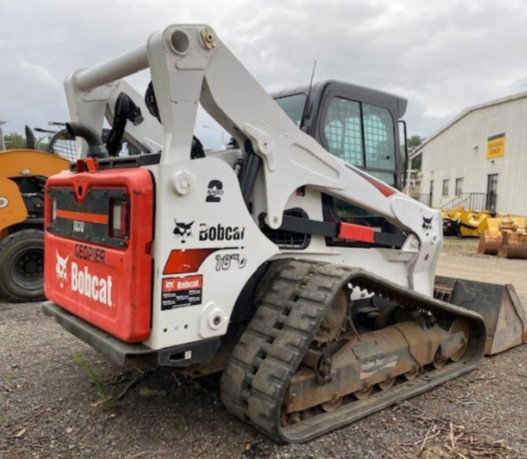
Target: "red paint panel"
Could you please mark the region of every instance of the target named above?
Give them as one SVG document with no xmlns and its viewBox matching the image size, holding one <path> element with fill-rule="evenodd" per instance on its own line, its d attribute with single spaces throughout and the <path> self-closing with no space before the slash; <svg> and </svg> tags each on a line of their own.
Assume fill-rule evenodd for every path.
<svg viewBox="0 0 527 459">
<path fill-rule="evenodd" d="M 339 238 L 363 242 L 374 243 L 374 231 L 372 228 L 359 225 L 341 222 L 340 224 L 338 236 Z"/>
<path fill-rule="evenodd" d="M 197 272 L 205 259 L 212 253 L 220 249 L 181 249 L 177 250 L 172 250 L 166 263 L 163 272 L 164 275 L 190 273 Z"/>
<path fill-rule="evenodd" d="M 108 224 L 109 219 L 109 215 L 96 214 L 81 212 L 64 210 L 59 209 L 56 213 L 57 218 L 61 218 L 65 219 L 82 221 L 86 222 L 102 224 Z"/>
<path fill-rule="evenodd" d="M 47 190 L 56 187 L 73 189 L 80 179 L 87 188 L 120 188 L 126 190 L 130 198 L 130 236 L 129 243 L 119 248 L 75 240 L 45 231 L 45 255 L 44 264 L 45 292 L 47 298 L 69 312 L 125 342 L 142 342 L 150 336 L 152 272 L 152 258 L 148 249 L 151 245 L 153 230 L 153 180 L 147 169 L 131 168 L 78 173 L 66 172 L 50 177 L 45 185 Z M 46 195 L 46 227 L 50 224 L 51 212 L 49 195 Z M 66 215 L 78 219 L 78 215 Z"/>
<path fill-rule="evenodd" d="M 187 291 L 193 289 L 202 289 L 203 285 L 203 279 L 202 275 L 194 275 L 196 276 L 191 276 L 171 278 L 167 278 L 163 279 L 162 292 L 172 292 Z"/>
<path fill-rule="evenodd" d="M 383 182 L 368 175 L 359 169 L 355 169 L 355 171 L 371 184 L 377 188 L 384 196 L 388 197 L 396 193 L 398 191 Z"/>
</svg>

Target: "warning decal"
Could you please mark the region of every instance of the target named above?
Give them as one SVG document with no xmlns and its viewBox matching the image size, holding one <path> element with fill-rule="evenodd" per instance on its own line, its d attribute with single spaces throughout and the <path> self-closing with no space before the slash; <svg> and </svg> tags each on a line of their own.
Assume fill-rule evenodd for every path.
<svg viewBox="0 0 527 459">
<path fill-rule="evenodd" d="M 196 305 L 201 304 L 202 298 L 202 288 L 203 280 L 201 275 L 196 275 L 192 276 L 166 278 L 162 280 L 162 310 L 168 310 L 176 308 Z"/>
</svg>

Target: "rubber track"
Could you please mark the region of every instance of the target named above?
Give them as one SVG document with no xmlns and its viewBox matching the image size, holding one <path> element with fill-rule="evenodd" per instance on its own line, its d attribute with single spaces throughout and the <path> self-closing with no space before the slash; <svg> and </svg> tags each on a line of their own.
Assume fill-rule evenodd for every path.
<svg viewBox="0 0 527 459">
<path fill-rule="evenodd" d="M 304 442 L 347 424 L 386 407 L 396 402 L 424 392 L 434 386 L 473 369 L 483 355 L 486 334 L 484 322 L 478 314 L 409 291 L 361 270 L 325 263 L 301 261 L 280 261 L 274 263 L 263 282 L 265 290 L 259 299 L 260 304 L 255 315 L 232 352 L 222 377 L 221 386 L 222 401 L 229 411 L 279 442 Z M 314 416 L 292 425 L 282 427 L 280 419 L 281 404 L 291 379 L 298 368 L 318 329 L 328 307 L 339 290 L 350 283 L 382 296 L 393 299 L 404 306 L 430 310 L 434 313 L 446 313 L 452 316 L 463 316 L 471 322 L 471 339 L 465 356 L 462 360 L 384 392 L 377 393 L 364 400 L 350 403 L 334 411 Z"/>
</svg>

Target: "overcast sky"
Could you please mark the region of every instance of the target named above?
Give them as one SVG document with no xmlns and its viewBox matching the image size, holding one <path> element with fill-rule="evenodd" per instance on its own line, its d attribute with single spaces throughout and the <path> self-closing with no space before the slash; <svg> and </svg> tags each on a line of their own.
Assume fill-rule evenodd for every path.
<svg viewBox="0 0 527 459">
<path fill-rule="evenodd" d="M 45 127 L 48 120 L 67 121 L 68 115 L 63 88 L 64 77 L 76 69 L 90 66 L 143 43 L 151 33 L 163 29 L 170 23 L 208 23 L 266 89 L 270 91 L 308 83 L 314 59 L 318 61 L 315 80 L 338 79 L 391 92 L 405 97 L 410 101 L 406 118 L 410 133 L 426 137 L 467 107 L 527 89 L 527 2 L 523 0 L 270 0 L 263 1 L 221 0 L 143 0 L 25 1 L 0 0 L 0 120 L 8 121 L 3 132 L 22 131 L 24 124 Z M 219 144 L 221 137 L 218 131 L 203 129 L 201 125 L 196 128 L 207 147 Z"/>
</svg>

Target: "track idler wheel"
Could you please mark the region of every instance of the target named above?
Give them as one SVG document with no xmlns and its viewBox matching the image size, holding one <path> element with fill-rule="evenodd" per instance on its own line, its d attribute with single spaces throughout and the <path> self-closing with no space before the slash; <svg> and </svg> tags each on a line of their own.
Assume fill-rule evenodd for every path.
<svg viewBox="0 0 527 459">
<path fill-rule="evenodd" d="M 345 290 L 342 289 L 337 292 L 334 299 L 327 309 L 326 313 L 318 330 L 315 335 L 314 341 L 315 347 L 322 347 L 336 341 L 341 333 L 345 330 L 348 319 L 348 296 Z"/>
<path fill-rule="evenodd" d="M 456 362 L 463 358 L 467 350 L 470 336 L 470 328 L 468 322 L 464 319 L 456 319 L 452 324 L 449 330 L 449 332 L 453 334 L 462 332 L 464 335 L 464 345 L 456 352 L 449 356 L 449 359 L 454 362 Z"/>
<path fill-rule="evenodd" d="M 447 359 L 443 354 L 440 347 L 440 349 L 436 352 L 436 354 L 432 363 L 432 364 L 435 369 L 439 369 L 441 368 L 447 363 Z"/>
<path fill-rule="evenodd" d="M 370 387 L 365 387 L 364 389 L 354 392 L 353 395 L 357 400 L 361 400 L 365 399 L 369 397 L 373 391 L 373 386 L 368 386 Z"/>
<path fill-rule="evenodd" d="M 404 373 L 403 377 L 408 381 L 411 381 L 415 379 L 419 375 L 420 371 L 420 369 L 418 368 L 416 368 L 412 370 L 405 373 Z"/>
<path fill-rule="evenodd" d="M 338 395 L 335 395 L 334 399 L 331 400 L 325 403 L 321 404 L 322 409 L 327 412 L 331 412 L 334 411 L 340 407 L 342 403 L 343 399 L 343 397 L 339 397 Z"/>
<path fill-rule="evenodd" d="M 389 378 L 385 380 L 379 383 L 378 382 L 378 386 L 382 391 L 387 390 L 391 388 L 395 382 L 395 378 Z"/>
</svg>

